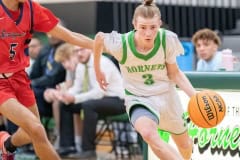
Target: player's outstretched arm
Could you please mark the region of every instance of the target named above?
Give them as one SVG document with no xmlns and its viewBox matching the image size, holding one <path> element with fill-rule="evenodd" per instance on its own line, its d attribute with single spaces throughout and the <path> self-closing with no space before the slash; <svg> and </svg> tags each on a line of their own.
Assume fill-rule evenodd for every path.
<svg viewBox="0 0 240 160">
<path fill-rule="evenodd" d="M 80 46 L 84 48 L 93 49 L 93 40 L 90 38 L 86 36 L 79 33 L 73 32 L 68 29 L 64 27 L 59 24 L 58 24 L 49 32 L 47 33 L 55 37 L 63 40 L 67 42 L 75 45 Z"/>
<path fill-rule="evenodd" d="M 104 73 L 101 71 L 100 62 L 101 57 L 104 47 L 104 33 L 100 32 L 96 34 L 94 44 L 93 50 L 94 52 L 94 66 L 96 77 L 97 80 L 99 84 L 102 89 L 106 90 L 106 88 L 108 84 L 106 81 Z"/>
</svg>

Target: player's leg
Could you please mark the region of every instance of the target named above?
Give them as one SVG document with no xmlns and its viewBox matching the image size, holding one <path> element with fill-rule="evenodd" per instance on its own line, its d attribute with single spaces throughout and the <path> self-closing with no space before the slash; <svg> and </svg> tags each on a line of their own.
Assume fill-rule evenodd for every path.
<svg viewBox="0 0 240 160">
<path fill-rule="evenodd" d="M 21 128 L 16 133 L 11 136 L 10 142 L 13 147 L 15 146 L 17 147 L 23 145 L 21 144 L 26 144 L 26 140 L 28 140 L 27 134 L 30 138 L 31 139 L 36 153 L 40 159 L 49 160 L 56 160 L 60 159 L 56 152 L 55 152 L 46 135 L 45 130 L 41 123 L 39 119 L 35 114 L 37 114 L 37 106 L 35 105 L 30 109 L 34 112 L 32 112 L 21 104 L 15 99 L 11 98 L 4 102 L 0 107 L 0 112 L 9 119 Z"/>
<path fill-rule="evenodd" d="M 144 108 L 140 106 L 134 106 L 134 108 L 132 112 L 131 113 L 131 121 L 133 125 L 134 123 L 134 127 L 137 131 L 151 148 L 156 155 L 162 160 L 182 160 L 182 158 L 180 154 L 172 147 L 168 144 L 166 143 L 162 140 L 160 138 L 157 131 L 158 127 L 158 118 L 151 112 L 145 108 Z"/>
<path fill-rule="evenodd" d="M 26 144 L 31 143 L 31 139 L 27 133 L 21 128 L 19 128 L 16 133 L 11 136 L 12 141 L 14 141 L 17 146 L 21 146 Z M 40 117 L 39 114 L 38 110 L 35 106 L 35 105 L 33 106 L 28 108 L 31 112 L 39 118 Z"/>
<path fill-rule="evenodd" d="M 184 117 L 184 111 L 182 105 L 181 107 L 181 102 L 176 90 L 176 89 L 173 88 L 169 90 L 168 108 L 167 106 L 166 110 L 167 109 L 166 113 L 168 114 L 164 114 L 164 117 L 168 123 L 166 123 L 162 124 L 163 128 L 171 132 L 172 134 L 173 132 L 172 137 L 175 142 L 177 146 L 179 151 L 184 158 L 185 160 L 189 160 L 191 158 L 192 152 L 192 141 L 188 134 L 187 129 L 187 125 L 186 121 Z"/>
<path fill-rule="evenodd" d="M 193 149 L 193 142 L 191 138 L 189 136 L 187 132 L 188 131 L 184 132 L 183 134 L 178 135 L 172 134 L 172 137 L 177 146 L 179 151 L 184 158 L 186 160 L 190 160 L 191 158 L 192 153 Z"/>
</svg>

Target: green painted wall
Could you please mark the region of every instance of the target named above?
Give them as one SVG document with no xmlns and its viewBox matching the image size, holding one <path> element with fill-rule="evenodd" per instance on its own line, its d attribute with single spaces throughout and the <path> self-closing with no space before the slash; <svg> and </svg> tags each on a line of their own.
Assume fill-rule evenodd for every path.
<svg viewBox="0 0 240 160">
<path fill-rule="evenodd" d="M 240 90 L 240 72 L 185 72 L 186 76 L 188 77 L 192 84 L 195 88 L 202 88 L 222 90 Z"/>
</svg>

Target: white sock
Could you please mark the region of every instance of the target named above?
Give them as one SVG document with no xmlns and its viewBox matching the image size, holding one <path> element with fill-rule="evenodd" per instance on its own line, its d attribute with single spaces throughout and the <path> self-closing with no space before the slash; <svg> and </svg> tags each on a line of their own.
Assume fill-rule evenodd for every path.
<svg viewBox="0 0 240 160">
<path fill-rule="evenodd" d="M 75 136 L 75 143 L 76 149 L 78 152 L 82 151 L 82 146 L 81 148 L 82 142 L 82 137 L 80 136 Z"/>
</svg>

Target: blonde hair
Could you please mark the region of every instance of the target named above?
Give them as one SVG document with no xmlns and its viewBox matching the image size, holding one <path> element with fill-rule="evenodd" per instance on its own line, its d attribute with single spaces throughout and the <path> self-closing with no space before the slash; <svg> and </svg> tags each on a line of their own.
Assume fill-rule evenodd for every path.
<svg viewBox="0 0 240 160">
<path fill-rule="evenodd" d="M 71 55 L 75 54 L 73 52 L 73 45 L 66 43 L 64 43 L 62 44 L 56 49 L 54 58 L 56 62 L 59 62 L 60 63 L 66 60 L 70 59 Z"/>
<path fill-rule="evenodd" d="M 196 45 L 197 41 L 200 40 L 211 40 L 216 44 L 219 46 L 221 45 L 221 41 L 219 35 L 218 37 L 217 33 L 210 29 L 206 28 L 205 28 L 203 29 L 202 29 L 198 31 L 193 35 L 192 40 L 193 44 Z"/>
<path fill-rule="evenodd" d="M 133 18 L 133 22 L 137 20 L 135 19 L 139 16 L 143 17 L 144 18 L 152 18 L 157 15 L 160 19 L 161 17 L 160 9 L 154 4 L 156 3 L 153 3 L 153 0 L 143 0 L 142 4 L 137 7 L 134 12 Z"/>
</svg>

